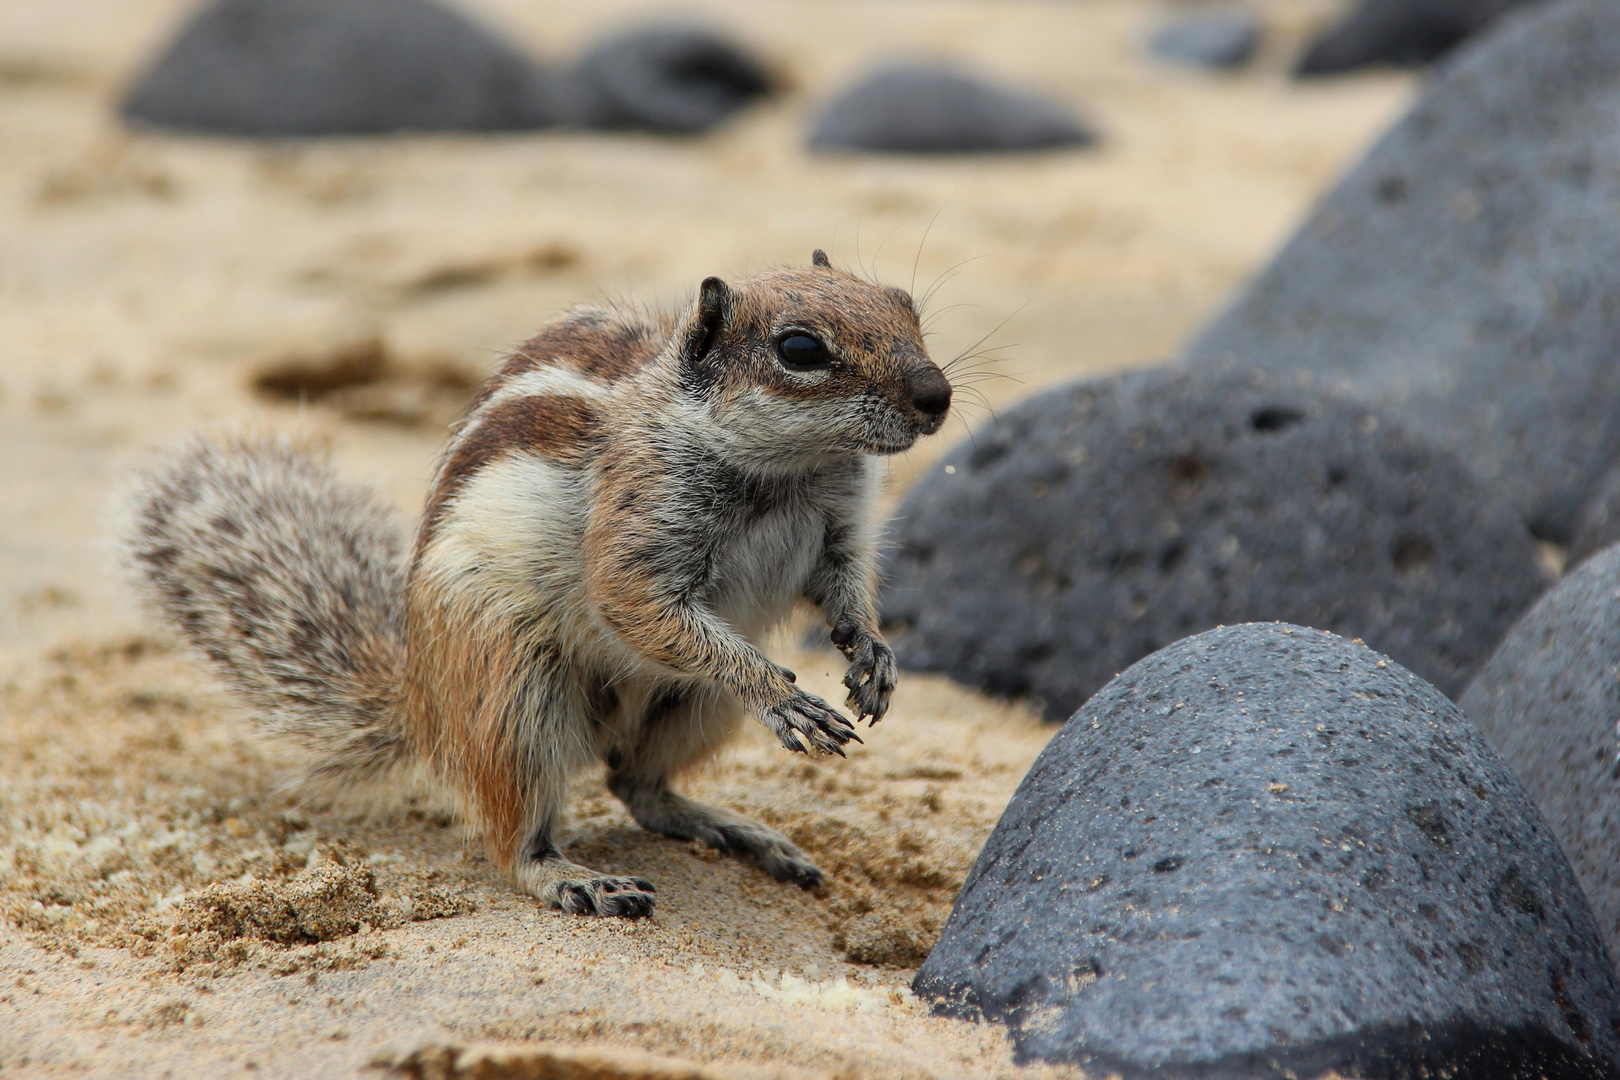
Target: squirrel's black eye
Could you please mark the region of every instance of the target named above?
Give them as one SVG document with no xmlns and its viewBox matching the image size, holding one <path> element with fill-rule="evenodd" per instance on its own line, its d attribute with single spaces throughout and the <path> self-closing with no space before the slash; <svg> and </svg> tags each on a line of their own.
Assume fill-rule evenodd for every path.
<svg viewBox="0 0 1620 1080">
<path fill-rule="evenodd" d="M 831 367 L 832 357 L 824 345 L 814 337 L 804 332 L 794 332 L 783 337 L 778 343 L 778 352 L 784 365 L 791 370 L 805 371 Z"/>
</svg>

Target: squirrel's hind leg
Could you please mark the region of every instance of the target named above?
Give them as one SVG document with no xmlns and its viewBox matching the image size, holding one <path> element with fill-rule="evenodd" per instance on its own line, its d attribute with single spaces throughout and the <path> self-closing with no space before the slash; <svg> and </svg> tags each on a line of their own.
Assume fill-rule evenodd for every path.
<svg viewBox="0 0 1620 1080">
<path fill-rule="evenodd" d="M 484 828 L 491 858 L 519 890 L 547 905 L 574 914 L 641 918 L 652 914 L 654 886 L 643 878 L 605 874 L 565 859 L 556 839 L 571 763 L 552 761 L 550 769 L 540 768 L 509 742 L 503 742 L 478 760 L 482 767 L 468 770 L 467 785 L 475 818 Z"/>
<path fill-rule="evenodd" d="M 821 885 L 824 874 L 782 833 L 730 811 L 701 804 L 672 790 L 668 781 L 684 768 L 713 754 L 743 717 L 741 707 L 729 693 L 672 690 L 653 700 L 631 746 L 607 753 L 608 787 L 644 829 L 680 840 L 699 840 L 722 852 L 752 857 L 776 880 L 792 881 L 807 889 Z"/>
</svg>

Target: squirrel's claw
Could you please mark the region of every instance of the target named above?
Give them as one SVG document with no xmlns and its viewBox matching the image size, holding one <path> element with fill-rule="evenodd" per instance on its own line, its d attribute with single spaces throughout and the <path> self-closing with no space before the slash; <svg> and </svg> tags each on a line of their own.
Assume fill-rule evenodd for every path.
<svg viewBox="0 0 1620 1080">
<path fill-rule="evenodd" d="M 820 699 L 796 688 L 786 700 L 762 713 L 762 719 L 781 741 L 784 747 L 793 752 L 807 752 L 806 744 L 820 753 L 847 756 L 842 746 L 851 740 L 860 741 L 850 721 Z"/>
<path fill-rule="evenodd" d="M 871 635 L 862 635 L 843 646 L 852 662 L 843 680 L 843 684 L 849 691 L 847 702 L 849 708 L 856 713 L 857 721 L 870 717 L 869 726 L 873 725 L 886 714 L 897 680 L 897 666 L 893 652 L 882 640 Z"/>
</svg>

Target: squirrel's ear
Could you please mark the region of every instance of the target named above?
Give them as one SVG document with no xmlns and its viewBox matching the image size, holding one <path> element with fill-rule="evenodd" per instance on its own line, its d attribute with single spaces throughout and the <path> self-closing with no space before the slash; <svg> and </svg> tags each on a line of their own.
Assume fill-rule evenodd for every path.
<svg viewBox="0 0 1620 1080">
<path fill-rule="evenodd" d="M 813 250 L 812 257 L 812 262 L 813 266 L 823 268 L 830 268 L 830 261 L 824 250 L 818 248 Z"/>
<path fill-rule="evenodd" d="M 702 281 L 695 310 L 685 329 L 682 352 L 684 361 L 694 364 L 701 362 L 711 350 L 724 324 L 730 308 L 730 290 L 722 279 L 711 276 Z"/>
</svg>

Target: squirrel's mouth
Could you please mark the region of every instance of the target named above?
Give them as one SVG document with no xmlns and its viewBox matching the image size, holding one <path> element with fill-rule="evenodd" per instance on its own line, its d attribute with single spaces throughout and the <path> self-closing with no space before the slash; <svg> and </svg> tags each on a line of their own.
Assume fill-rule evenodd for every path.
<svg viewBox="0 0 1620 1080">
<path fill-rule="evenodd" d="M 917 440 L 918 436 L 914 434 L 908 438 L 901 440 L 867 440 L 865 448 L 866 452 L 874 455 L 885 456 L 901 453 L 913 447 Z"/>
<path fill-rule="evenodd" d="M 911 449 L 921 438 L 935 434 L 943 427 L 949 405 L 930 402 L 931 408 L 908 407 L 913 403 L 897 404 L 886 400 L 868 414 L 859 437 L 866 453 L 880 456 L 897 454 Z"/>
</svg>

